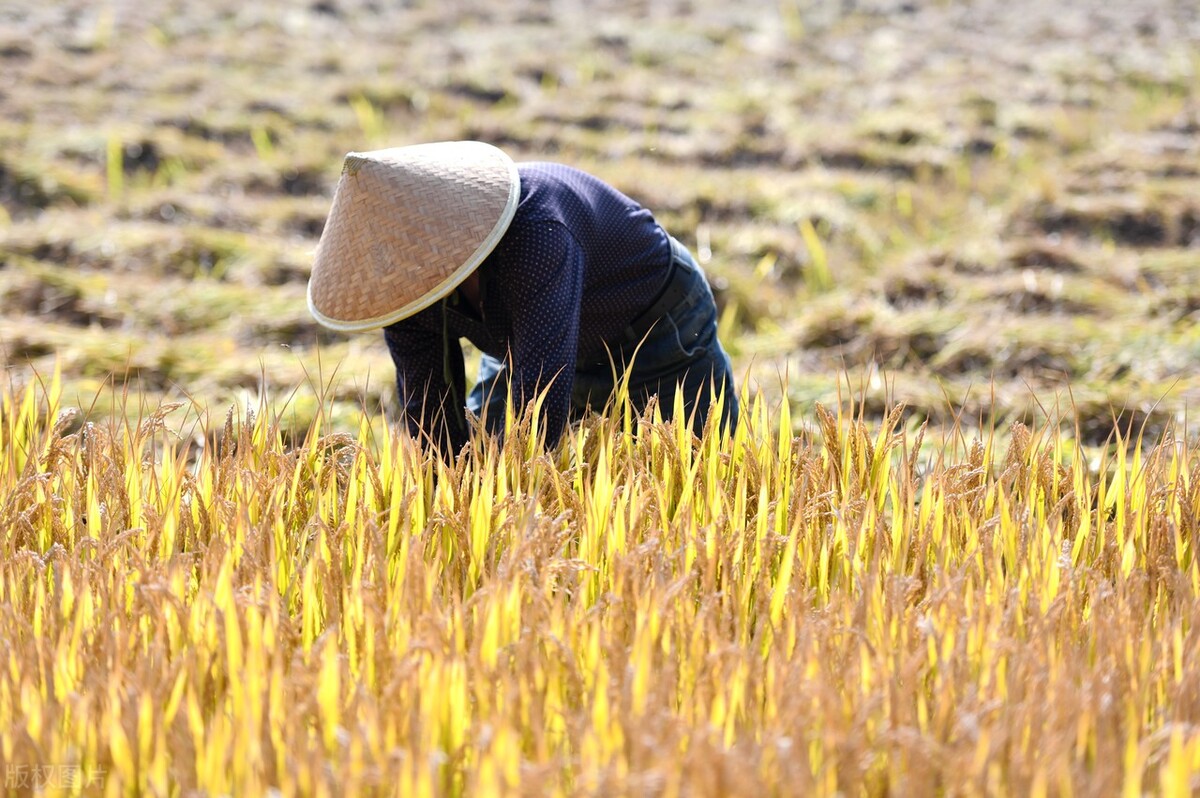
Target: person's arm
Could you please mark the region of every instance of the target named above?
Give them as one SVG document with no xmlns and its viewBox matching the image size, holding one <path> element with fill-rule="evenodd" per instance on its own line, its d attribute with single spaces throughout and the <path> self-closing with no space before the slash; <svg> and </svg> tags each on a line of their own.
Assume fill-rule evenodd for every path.
<svg viewBox="0 0 1200 798">
<path fill-rule="evenodd" d="M 584 267 L 583 253 L 568 229 L 555 222 L 533 222 L 509 233 L 503 242 L 507 261 L 514 265 L 502 283 L 503 297 L 512 313 L 511 366 L 512 383 L 510 395 L 515 414 L 519 416 L 541 391 L 548 388 L 542 407 L 540 423 L 546 434 L 547 447 L 556 444 L 567 424 L 576 363 Z M 503 431 L 504 418 L 488 418 L 489 431 Z"/>
<path fill-rule="evenodd" d="M 395 366 L 400 407 L 410 434 L 419 440 L 426 439 L 448 456 L 458 452 L 469 437 L 464 408 L 465 375 L 461 345 L 457 339 L 430 329 L 410 319 L 385 327 L 385 339 Z M 442 307 L 439 303 L 426 312 L 443 313 Z"/>
</svg>

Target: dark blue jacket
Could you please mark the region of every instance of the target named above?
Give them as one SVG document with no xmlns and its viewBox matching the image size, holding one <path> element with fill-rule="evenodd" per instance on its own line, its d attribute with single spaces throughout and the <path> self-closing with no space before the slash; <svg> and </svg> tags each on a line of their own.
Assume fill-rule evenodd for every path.
<svg viewBox="0 0 1200 798">
<path fill-rule="evenodd" d="M 647 210 L 605 183 L 577 169 L 550 163 L 519 164 L 520 198 L 514 219 L 496 248 L 479 267 L 481 313 L 477 316 L 457 291 L 419 314 L 386 327 L 385 338 L 396 367 L 400 401 L 411 434 L 428 433 L 440 446 L 450 445 L 455 452 L 469 437 L 464 414 L 465 380 L 460 338 L 509 365 L 513 399 L 519 411 L 543 389 L 550 386 L 543 408 L 547 442 L 553 446 L 567 424 L 576 362 L 603 361 L 606 343 L 618 341 L 627 324 L 648 307 L 667 281 L 671 256 L 669 238 Z M 489 429 L 502 429 L 504 418 L 488 418 Z"/>
</svg>

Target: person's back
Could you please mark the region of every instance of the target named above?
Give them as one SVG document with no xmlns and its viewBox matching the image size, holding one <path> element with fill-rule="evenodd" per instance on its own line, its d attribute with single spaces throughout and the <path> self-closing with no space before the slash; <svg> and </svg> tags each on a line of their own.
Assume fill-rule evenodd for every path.
<svg viewBox="0 0 1200 798">
<path fill-rule="evenodd" d="M 534 262 L 539 254 L 560 250 L 553 239 L 560 234 L 572 239 L 565 249 L 577 251 L 582 267 L 582 293 L 578 300 L 579 326 L 577 357 L 584 361 L 606 354 L 605 343 L 621 332 L 661 290 L 667 281 L 672 254 L 668 236 L 649 211 L 608 184 L 580 170 L 551 162 L 518 163 L 522 193 L 506 238 L 480 267 L 481 278 L 494 282 L 527 283 L 545 292 L 549 285 Z M 522 240 L 537 241 L 533 246 L 515 247 L 513 243 Z M 568 309 L 574 307 L 575 297 L 562 297 Z M 562 265 L 562 260 L 549 264 L 551 271 Z M 487 353 L 501 358 L 507 353 Z"/>
</svg>

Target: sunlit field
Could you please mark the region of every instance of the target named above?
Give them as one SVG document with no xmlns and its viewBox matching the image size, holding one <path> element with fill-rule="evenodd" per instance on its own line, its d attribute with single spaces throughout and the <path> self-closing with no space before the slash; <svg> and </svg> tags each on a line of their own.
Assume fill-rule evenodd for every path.
<svg viewBox="0 0 1200 798">
<path fill-rule="evenodd" d="M 0 9 L 0 759 L 5 794 L 219 796 L 1138 796 L 1200 793 L 1200 437 L 1200 7 L 1192 0 L 743 0 L 154 1 L 6 0 Z M 321 330 L 306 311 L 305 287 L 345 152 L 458 138 L 491 141 L 520 161 L 555 160 L 586 169 L 640 201 L 694 253 L 711 280 L 742 397 L 742 424 L 731 439 L 613 408 L 583 421 L 547 452 L 529 419 L 514 418 L 503 443 L 482 436 L 460 457 L 437 460 L 399 432 L 393 367 L 381 337 Z"/>
<path fill-rule="evenodd" d="M 617 412 L 594 418 L 546 454 L 527 423 L 447 464 L 365 419 L 357 437 L 313 426 L 304 441 L 285 446 L 271 416 L 228 417 L 221 446 L 194 449 L 164 429 L 169 407 L 133 426 L 88 424 L 70 435 L 56 419 L 57 379 L 45 391 L 5 397 L 0 437 L 0 634 L 8 648 L 0 675 L 0 746 L 11 790 L 47 761 L 72 768 L 38 784 L 53 794 L 128 794 L 663 795 L 1189 795 L 1200 781 L 1200 636 L 1196 624 L 1200 453 L 1178 441 L 1117 440 L 1111 455 L 1091 464 L 1057 432 L 1014 428 L 1004 452 L 977 438 L 961 456 L 924 450 L 898 407 L 884 422 L 868 424 L 818 407 L 819 429 L 793 438 L 786 405 L 773 409 L 754 396 L 733 439 Z"/>
</svg>

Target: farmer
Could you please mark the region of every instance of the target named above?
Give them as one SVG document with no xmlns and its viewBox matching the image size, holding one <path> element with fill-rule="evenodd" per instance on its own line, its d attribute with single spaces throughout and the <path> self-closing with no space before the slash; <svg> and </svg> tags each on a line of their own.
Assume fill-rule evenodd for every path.
<svg viewBox="0 0 1200 798">
<path fill-rule="evenodd" d="M 470 437 L 463 404 L 491 432 L 504 432 L 505 404 L 511 400 L 516 417 L 545 390 L 540 419 L 549 446 L 557 442 L 569 420 L 588 408 L 601 409 L 627 371 L 632 401 L 637 410 L 655 395 L 665 416 L 671 413 L 678 390 L 694 431 L 703 428 L 714 394 L 724 394 L 721 424 L 731 430 L 739 417 L 729 358 L 716 337 L 717 310 L 706 278 L 686 248 L 667 234 L 644 208 L 601 181 L 576 169 L 548 163 L 515 163 L 498 148 L 479 142 L 446 142 L 347 154 L 307 290 L 310 311 L 322 325 L 345 332 L 381 328 L 396 368 L 400 402 L 410 433 L 455 453 Z M 483 353 L 478 383 L 467 397 L 460 337 L 468 339 Z"/>
</svg>

